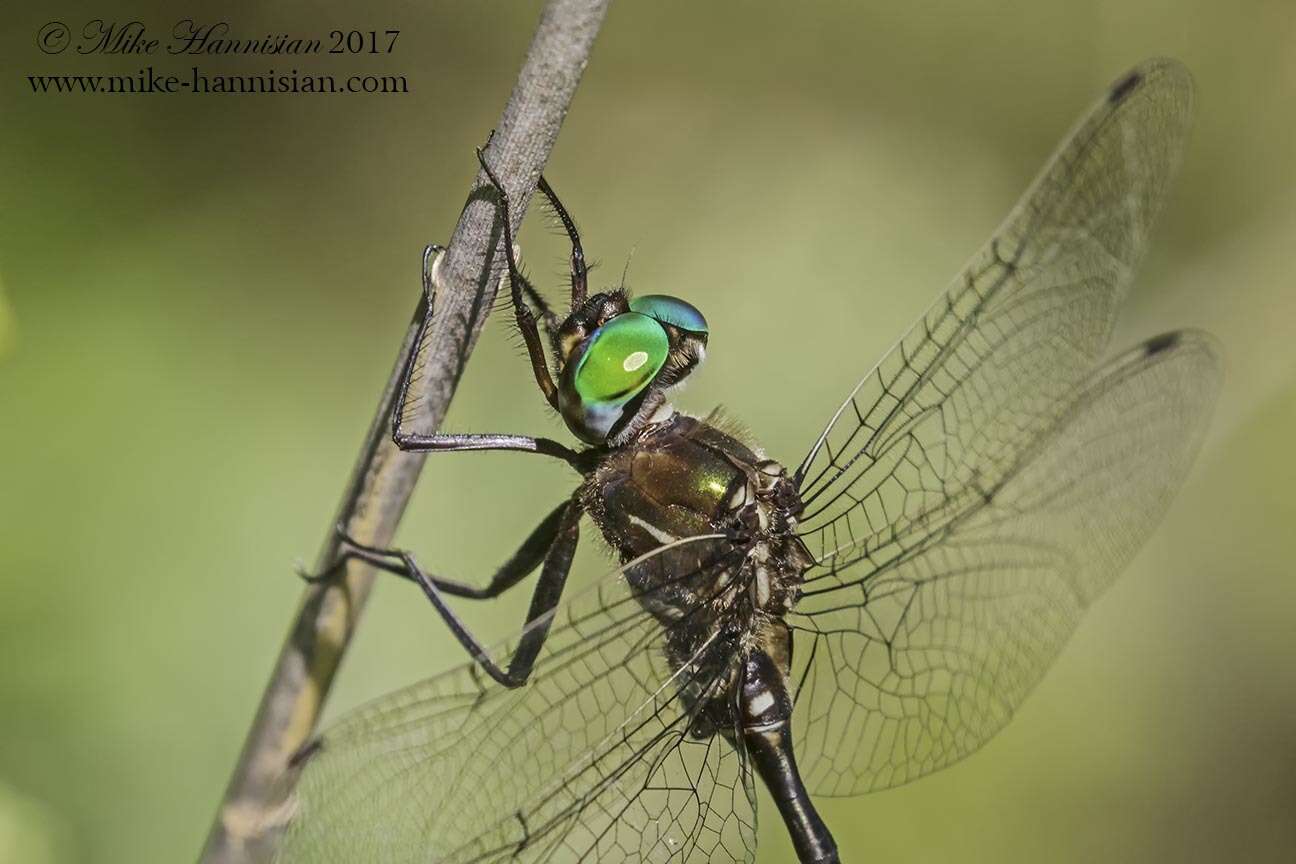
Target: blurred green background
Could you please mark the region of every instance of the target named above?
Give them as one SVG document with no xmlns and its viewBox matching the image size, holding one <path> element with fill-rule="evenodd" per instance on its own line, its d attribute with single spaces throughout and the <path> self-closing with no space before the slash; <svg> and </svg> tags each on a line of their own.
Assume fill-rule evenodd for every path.
<svg viewBox="0 0 1296 864">
<path fill-rule="evenodd" d="M 710 360 L 680 402 L 695 412 L 723 403 L 783 461 L 795 464 L 836 402 L 986 238 L 1077 115 L 1124 69 L 1150 54 L 1179 56 L 1198 78 L 1199 124 L 1184 172 L 1117 335 L 1117 345 L 1179 325 L 1210 328 L 1227 350 L 1226 390 L 1199 466 L 1154 540 L 1088 618 L 1053 671 L 1007 730 L 966 763 L 896 791 L 820 804 L 849 861 L 1280 861 L 1296 856 L 1296 583 L 1296 338 L 1290 257 L 1296 230 L 1296 8 L 1288 0 L 1048 2 L 619 3 L 612 10 L 547 172 L 605 265 L 595 282 L 613 284 L 633 250 L 628 285 L 686 296 L 713 324 Z M 516 0 L 185 6 L 151 2 L 10 9 L 0 46 L 0 731 L 0 862 L 185 862 L 196 855 L 300 592 L 290 565 L 318 549 L 416 297 L 421 245 L 449 236 L 476 168 L 471 152 L 495 123 L 523 54 L 540 5 Z M 400 28 L 392 56 L 203 59 L 207 70 L 250 74 L 291 65 L 310 72 L 407 74 L 405 96 L 33 96 L 27 74 L 135 73 L 138 58 L 41 54 L 34 37 L 46 20 L 141 19 L 161 34 L 186 15 L 252 35 Z M 431 459 L 399 539 L 435 569 L 480 580 L 574 482 L 567 471 L 516 456 L 472 454 Z M 464 659 L 413 589 L 381 580 L 331 701 L 331 714 Z M 504 317 L 495 317 L 472 359 L 448 428 L 565 435 L 539 398 Z M 564 247 L 535 219 L 522 234 L 533 276 L 560 298 Z M 499 637 L 522 621 L 525 596 L 463 611 L 481 632 Z M 760 860 L 788 861 L 791 847 L 766 801 Z M 602 571 L 604 558 L 589 549 L 578 580 Z M 156 68 L 185 71 L 190 60 L 160 57 Z"/>
</svg>

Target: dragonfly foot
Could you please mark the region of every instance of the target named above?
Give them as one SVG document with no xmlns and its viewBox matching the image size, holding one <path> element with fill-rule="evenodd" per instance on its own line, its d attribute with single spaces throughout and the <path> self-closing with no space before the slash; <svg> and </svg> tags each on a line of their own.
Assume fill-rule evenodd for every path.
<svg viewBox="0 0 1296 864">
<path fill-rule="evenodd" d="M 339 556 L 329 567 L 317 572 L 310 571 L 301 559 L 295 560 L 293 568 L 294 572 L 302 581 L 312 585 L 330 581 L 335 575 L 345 560 L 343 556 Z"/>
</svg>

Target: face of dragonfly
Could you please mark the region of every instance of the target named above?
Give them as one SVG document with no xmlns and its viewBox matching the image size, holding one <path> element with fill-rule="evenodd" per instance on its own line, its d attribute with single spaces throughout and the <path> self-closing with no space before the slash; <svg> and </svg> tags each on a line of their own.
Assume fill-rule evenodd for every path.
<svg viewBox="0 0 1296 864">
<path fill-rule="evenodd" d="M 1217 392 L 1220 364 L 1211 338 L 1196 332 L 1166 333 L 1104 361 L 1109 334 L 1181 155 L 1192 111 L 1191 79 L 1174 61 L 1152 61 L 1119 80 L 1081 120 L 995 235 L 897 345 L 871 368 L 819 431 L 807 428 L 807 452 L 789 478 L 801 501 L 795 532 L 810 557 L 791 609 L 779 616 L 794 641 L 789 680 L 794 752 L 809 795 L 858 795 L 906 783 L 970 755 L 1003 726 L 1052 662 L 1079 620 L 1147 538 L 1192 464 Z M 382 698 L 329 729 L 304 769 L 280 862 L 422 861 L 750 861 L 755 859 L 756 792 L 751 755 L 742 740 L 692 710 L 729 686 L 752 634 L 722 627 L 699 639 L 689 615 L 653 615 L 655 593 L 674 590 L 671 580 L 636 588 L 624 578 L 620 567 L 527 627 L 551 626 L 526 686 L 508 690 L 466 665 Z M 705 322 L 678 301 L 645 298 L 604 319 L 573 323 L 563 357 L 563 416 L 577 436 L 596 444 L 606 439 L 602 404 L 627 405 L 660 382 L 675 346 L 669 328 L 705 337 Z M 516 638 L 491 654 L 507 658 Z"/>
<path fill-rule="evenodd" d="M 561 363 L 558 387 L 559 410 L 570 431 L 586 444 L 602 445 L 635 419 L 647 402 L 646 396 L 678 384 L 702 362 L 709 330 L 704 316 L 688 302 L 665 295 L 649 295 L 630 298 L 619 292 L 595 295 L 571 313 L 555 336 Z"/>
</svg>

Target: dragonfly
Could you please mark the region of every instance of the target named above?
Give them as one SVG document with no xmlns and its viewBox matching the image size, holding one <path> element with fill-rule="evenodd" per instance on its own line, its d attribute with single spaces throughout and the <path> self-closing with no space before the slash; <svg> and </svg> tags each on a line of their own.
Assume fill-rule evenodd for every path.
<svg viewBox="0 0 1296 864">
<path fill-rule="evenodd" d="M 583 447 L 523 435 L 419 433 L 402 425 L 416 363 L 407 366 L 392 423 L 396 444 L 412 451 L 514 450 L 564 460 L 581 480 L 483 586 L 433 576 L 411 553 L 342 540 L 342 553 L 416 583 L 471 658 L 461 666 L 356 708 L 301 751 L 292 810 L 278 862 L 731 862 L 755 860 L 758 784 L 768 791 L 800 863 L 838 862 L 838 846 L 814 802 L 898 786 L 950 765 L 976 751 L 1009 721 L 1092 605 L 1150 535 L 1196 458 L 1219 387 L 1220 351 L 1209 334 L 1169 331 L 1105 360 L 1110 332 L 1182 156 L 1192 115 L 1192 77 L 1176 60 L 1151 60 L 1120 77 L 1080 120 L 994 235 L 936 301 L 808 436 L 804 458 L 787 468 L 716 414 L 698 419 L 672 407 L 671 393 L 704 360 L 710 327 L 696 306 L 668 295 L 629 296 L 622 287 L 592 294 L 576 225 L 544 178 L 538 186 L 570 237 L 571 310 L 560 318 L 518 269 L 509 225 L 510 197 L 479 150 L 503 227 L 511 303 L 539 389 Z M 524 628 L 502 644 L 487 647 L 465 626 L 448 601 L 494 598 L 539 570 Z M 584 515 L 589 517 L 621 563 L 587 586 L 565 590 Z M 435 301 L 436 263 L 423 259 L 429 306 Z"/>
</svg>

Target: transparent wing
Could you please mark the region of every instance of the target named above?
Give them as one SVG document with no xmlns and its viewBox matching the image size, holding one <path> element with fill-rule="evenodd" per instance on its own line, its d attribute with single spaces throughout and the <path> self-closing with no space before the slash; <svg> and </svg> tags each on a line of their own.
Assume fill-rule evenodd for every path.
<svg viewBox="0 0 1296 864">
<path fill-rule="evenodd" d="M 318 750 L 308 760 L 297 788 L 294 815 L 276 861 L 283 863 L 519 861 L 694 862 L 752 861 L 755 847 L 754 794 L 750 772 L 738 751 L 722 735 L 690 736 L 694 718 L 679 693 L 705 693 L 718 686 L 733 663 L 732 646 L 708 638 L 675 670 L 665 661 L 663 646 L 671 634 L 637 602 L 619 572 L 562 605 L 528 683 L 519 689 L 502 688 L 471 664 L 386 696 L 348 716 L 323 734 Z M 689 626 L 687 616 L 672 626 Z"/>
<path fill-rule="evenodd" d="M 914 528 L 885 551 L 867 553 L 853 546 L 823 556 L 807 574 L 806 595 L 789 620 L 795 630 L 800 683 L 794 720 L 797 754 L 808 786 L 815 794 L 856 794 L 904 783 L 945 766 L 977 749 L 1004 725 L 1053 660 L 1085 610 L 1114 579 L 1150 533 L 1185 476 L 1201 441 L 1218 387 L 1219 363 L 1211 341 L 1201 333 L 1174 333 L 1148 341 L 1097 371 L 1065 400 L 1057 419 L 1031 432 L 993 485 L 977 484 L 935 520 Z"/>
<path fill-rule="evenodd" d="M 940 298 L 848 396 L 796 473 L 805 507 L 800 529 L 811 551 L 821 555 L 848 546 L 869 550 L 892 544 L 898 536 L 916 530 L 974 485 L 995 486 L 1043 420 L 1063 410 L 1062 399 L 1104 355 L 1112 325 L 1186 142 L 1192 107 L 1192 82 L 1186 70 L 1175 61 L 1157 60 L 1140 66 L 1116 83 L 1069 135 L 995 235 Z"/>
</svg>

